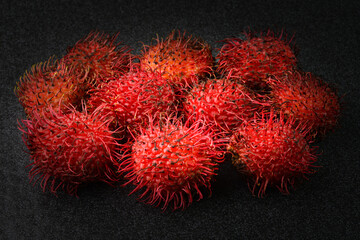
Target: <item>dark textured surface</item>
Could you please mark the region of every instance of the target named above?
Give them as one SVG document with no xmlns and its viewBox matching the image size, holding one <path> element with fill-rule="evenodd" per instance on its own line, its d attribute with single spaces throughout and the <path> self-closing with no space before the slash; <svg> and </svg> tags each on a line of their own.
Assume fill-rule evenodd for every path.
<svg viewBox="0 0 360 240">
<path fill-rule="evenodd" d="M 1 101 L 0 216 L 0 239 L 305 239 L 355 239 L 359 237 L 359 180 L 359 147 L 359 84 L 360 70 L 359 66 L 360 6 L 358 1 L 347 2 L 277 1 L 232 1 L 200 2 L 194 1 L 106 1 L 66 1 L 62 4 L 46 1 L 4 1 L 1 6 Z M 219 40 L 238 34 L 249 27 L 256 30 L 279 30 L 283 28 L 290 34 L 294 33 L 299 52 L 299 64 L 304 70 L 313 72 L 337 87 L 344 103 L 343 114 L 338 128 L 318 144 L 322 152 L 318 164 L 322 166 L 318 171 L 289 195 L 282 195 L 278 191 L 269 189 L 265 198 L 259 199 L 251 195 L 245 182 L 229 164 L 222 165 L 213 188 L 212 196 L 194 204 L 184 211 L 161 211 L 136 201 L 136 195 L 128 196 L 129 188 L 112 188 L 99 183 L 79 189 L 79 199 L 62 194 L 57 197 L 49 193 L 43 193 L 38 185 L 30 186 L 26 165 L 30 162 L 17 127 L 17 120 L 25 117 L 23 110 L 13 93 L 14 86 L 21 75 L 35 63 L 46 60 L 52 55 L 61 56 L 67 48 L 92 30 L 97 29 L 111 33 L 120 32 L 119 39 L 133 48 L 138 53 L 144 43 L 149 44 L 153 37 L 166 35 L 173 29 L 177 28 L 203 38 L 215 48 L 220 47 Z"/>
</svg>

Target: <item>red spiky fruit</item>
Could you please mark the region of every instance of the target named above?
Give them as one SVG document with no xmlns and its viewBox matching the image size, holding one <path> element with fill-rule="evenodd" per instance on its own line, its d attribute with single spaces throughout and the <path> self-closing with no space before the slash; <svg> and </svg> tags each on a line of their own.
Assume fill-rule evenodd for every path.
<svg viewBox="0 0 360 240">
<path fill-rule="evenodd" d="M 257 87 L 266 88 L 266 82 L 269 76 L 280 76 L 285 72 L 293 70 L 296 66 L 297 62 L 293 49 L 290 45 L 290 41 L 282 40 L 282 33 L 278 38 L 270 30 L 267 34 L 259 33 L 261 34 L 245 33 L 244 39 L 234 38 L 226 39 L 216 58 L 219 60 L 218 65 L 218 71 L 223 74 L 230 74 L 232 78 L 235 78 L 252 87 Z"/>
<path fill-rule="evenodd" d="M 340 109 L 339 98 L 336 93 L 328 84 L 318 77 L 311 73 L 295 72 L 291 72 L 279 79 L 273 78 L 271 82 L 272 89 L 271 96 L 275 107 L 286 115 L 295 119 L 300 122 L 305 122 L 311 126 L 312 126 L 312 134 L 320 133 L 320 134 L 324 135 L 326 131 L 334 128 L 337 124 L 340 113 Z"/>
<path fill-rule="evenodd" d="M 128 127 L 132 128 L 136 128 L 140 125 L 146 124 L 147 119 L 147 115 L 155 115 L 163 113 L 168 113 L 173 110 L 176 98 L 174 91 L 168 81 L 161 76 L 158 72 L 143 71 L 138 68 L 134 68 L 124 75 L 112 80 L 107 83 L 103 83 L 100 88 L 91 91 L 91 96 L 87 104 L 92 108 L 96 108 L 101 105 L 104 105 L 101 114 L 105 114 L 114 118 L 114 125 L 123 130 Z"/>
<path fill-rule="evenodd" d="M 260 111 L 264 104 L 261 103 L 253 92 L 242 84 L 226 79 L 208 79 L 208 81 L 195 85 L 186 97 L 183 105 L 186 117 L 199 118 L 203 118 L 209 123 L 214 124 L 223 130 L 231 132 L 235 128 L 241 124 L 243 120 L 251 118 L 255 112 Z"/>
<path fill-rule="evenodd" d="M 119 34 L 109 35 L 98 32 L 92 32 L 87 36 L 80 40 L 73 46 L 68 48 L 64 60 L 70 65 L 74 66 L 79 75 L 84 76 L 91 85 L 95 87 L 102 82 L 107 81 L 111 78 L 120 76 L 129 70 L 129 65 L 131 61 L 131 55 L 129 52 L 129 47 L 115 41 L 118 35 Z"/>
<path fill-rule="evenodd" d="M 44 191 L 47 189 L 55 194 L 60 187 L 71 195 L 76 194 L 79 185 L 87 182 L 102 181 L 110 184 L 116 182 L 118 178 L 117 168 L 120 157 L 118 152 L 120 148 L 113 131 L 109 130 L 109 126 L 110 120 L 99 114 L 99 110 L 95 110 L 92 114 L 88 114 L 85 108 L 82 113 L 73 109 L 67 114 L 49 109 L 45 117 L 35 113 L 33 120 L 22 120 L 22 125 L 18 125 L 23 134 L 23 139 L 27 146 L 32 160 L 30 174 L 31 180 L 36 182 L 40 180 L 40 184 Z"/>
<path fill-rule="evenodd" d="M 293 185 L 296 179 L 300 177 L 305 177 L 306 174 L 313 173 L 313 164 L 316 160 L 315 152 L 315 148 L 310 146 L 310 142 L 307 136 L 308 127 L 305 125 L 298 125 L 291 119 L 285 120 L 281 114 L 278 119 L 273 112 L 267 114 L 257 115 L 250 121 L 246 122 L 235 132 L 230 141 L 229 149 L 233 154 L 233 164 L 241 171 L 251 176 L 255 181 L 252 189 L 253 195 L 258 186 L 258 196 L 264 196 L 267 186 L 276 186 L 282 193 L 288 193 L 288 184 Z"/>
<path fill-rule="evenodd" d="M 77 75 L 72 67 L 67 66 L 63 61 L 59 61 L 51 58 L 47 61 L 33 66 L 30 72 L 26 72 L 17 84 L 15 89 L 15 93 L 24 109 L 27 115 L 31 118 L 35 112 L 42 113 L 44 109 L 51 107 L 58 111 L 62 110 L 63 111 L 67 110 L 69 105 L 79 106 L 82 98 L 83 98 L 86 92 L 86 88 L 84 88 L 84 79 Z"/>
<path fill-rule="evenodd" d="M 141 68 L 145 70 L 160 71 L 165 79 L 170 80 L 172 84 L 181 88 L 191 86 L 200 79 L 212 72 L 213 60 L 210 45 L 198 38 L 186 35 L 185 33 L 181 34 L 174 31 L 164 40 L 157 38 L 156 43 L 150 46 L 145 46 L 140 58 Z"/>
<path fill-rule="evenodd" d="M 170 204 L 175 209 L 188 207 L 192 202 L 194 193 L 198 195 L 198 200 L 203 198 L 202 188 L 207 188 L 211 191 L 211 181 L 216 174 L 218 163 L 222 159 L 221 152 L 218 148 L 221 142 L 213 140 L 213 132 L 206 125 L 199 121 L 191 125 L 187 123 L 182 124 L 181 121 L 170 117 L 168 117 L 157 122 L 150 121 L 147 129 L 141 128 L 140 133 L 135 138 L 129 158 L 123 162 L 124 165 L 121 171 L 128 172 L 126 176 L 129 180 L 127 184 L 132 183 L 137 187 L 131 192 L 133 193 L 139 190 L 143 190 L 140 199 L 144 199 L 146 203 L 158 206 L 163 205 L 164 211 Z"/>
</svg>

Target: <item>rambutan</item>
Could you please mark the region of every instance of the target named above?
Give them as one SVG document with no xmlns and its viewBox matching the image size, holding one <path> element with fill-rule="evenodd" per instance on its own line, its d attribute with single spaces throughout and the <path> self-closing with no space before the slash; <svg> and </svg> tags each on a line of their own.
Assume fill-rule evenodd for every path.
<svg viewBox="0 0 360 240">
<path fill-rule="evenodd" d="M 235 78 L 249 86 L 259 88 L 266 88 L 266 82 L 269 76 L 282 76 L 284 72 L 291 71 L 296 68 L 297 60 L 289 41 L 283 40 L 282 33 L 278 38 L 270 31 L 265 34 L 261 33 L 260 34 L 248 33 L 244 34 L 244 39 L 234 38 L 224 39 L 224 44 L 216 57 L 219 61 L 217 70 L 222 74 L 230 74 L 231 78 Z"/>
<path fill-rule="evenodd" d="M 340 109 L 339 98 L 334 90 L 325 82 L 320 78 L 311 73 L 295 72 L 291 72 L 279 79 L 273 78 L 270 82 L 272 89 L 271 95 L 274 106 L 280 111 L 284 113 L 286 116 L 291 117 L 300 122 L 305 122 L 311 126 L 312 126 L 312 134 L 319 133 L 323 135 L 329 130 L 334 128 L 337 124 L 338 118 L 340 114 Z"/>
<path fill-rule="evenodd" d="M 203 198 L 202 188 L 209 189 L 211 194 L 211 181 L 216 174 L 218 162 L 222 160 L 222 151 L 217 148 L 221 145 L 220 141 L 213 140 L 214 132 L 202 122 L 198 121 L 190 125 L 188 121 L 183 125 L 181 121 L 172 117 L 165 117 L 156 122 L 150 120 L 147 128 L 141 128 L 139 133 L 135 138 L 129 158 L 123 162 L 122 172 L 127 172 L 126 178 L 130 180 L 126 184 L 133 183 L 136 187 L 130 194 L 142 189 L 143 191 L 139 199 L 143 199 L 146 203 L 158 206 L 163 205 L 164 211 L 169 205 L 173 205 L 173 209 L 184 208 L 190 205 L 193 201 L 193 195 L 198 194 L 198 200 Z"/>
<path fill-rule="evenodd" d="M 35 113 L 33 119 L 29 120 L 23 120 L 19 127 L 23 134 L 23 139 L 29 151 L 32 160 L 30 173 L 31 181 L 35 180 L 34 184 L 40 180 L 40 184 L 44 191 L 48 189 L 55 194 L 60 187 L 71 195 L 76 194 L 79 185 L 87 182 L 102 181 L 110 184 L 115 183 L 118 179 L 118 175 L 117 170 L 120 157 L 118 140 L 113 136 L 114 131 L 109 130 L 109 124 L 111 120 L 99 114 L 99 110 L 95 110 L 92 114 L 88 114 L 86 110 L 79 112 L 73 108 L 70 112 L 65 114 L 50 108 L 45 116 Z"/>
<path fill-rule="evenodd" d="M 129 65 L 131 61 L 131 56 L 129 47 L 124 45 L 121 43 L 116 43 L 117 34 L 113 35 L 109 35 L 98 32 L 92 32 L 87 36 L 80 40 L 73 46 L 68 48 L 64 59 L 66 63 L 74 67 L 77 72 L 82 76 L 86 77 L 88 83 L 90 83 L 95 87 L 102 82 L 107 82 L 109 78 L 118 77 L 122 75 L 129 70 Z"/>
<path fill-rule="evenodd" d="M 51 107 L 54 109 L 63 111 L 67 110 L 69 105 L 79 106 L 87 90 L 84 87 L 84 79 L 81 79 L 79 75 L 76 74 L 73 68 L 68 66 L 62 61 L 55 60 L 51 58 L 47 61 L 33 66 L 30 72 L 26 72 L 17 84 L 15 89 L 15 93 L 24 109 L 27 115 L 31 118 L 35 112 L 42 113 L 45 108 Z"/>
<path fill-rule="evenodd" d="M 316 161 L 315 148 L 310 146 L 311 140 L 306 136 L 309 129 L 306 125 L 297 125 L 293 119 L 284 120 L 282 113 L 278 119 L 272 111 L 270 113 L 261 115 L 257 114 L 251 121 L 244 122 L 242 126 L 236 131 L 232 137 L 228 148 L 233 154 L 233 164 L 241 171 L 251 176 L 255 181 L 252 189 L 253 195 L 258 186 L 258 196 L 264 195 L 268 185 L 276 186 L 282 193 L 288 193 L 288 184 L 293 185 L 296 179 L 314 172 L 312 164 Z"/>
<path fill-rule="evenodd" d="M 241 124 L 243 120 L 251 118 L 255 112 L 259 111 L 265 103 L 261 103 L 254 92 L 238 82 L 231 81 L 227 79 L 208 79 L 208 81 L 195 85 L 188 94 L 183 104 L 186 117 L 203 118 L 209 123 L 214 124 L 222 130 L 230 132 L 235 128 Z"/>
<path fill-rule="evenodd" d="M 184 33 L 180 35 L 180 32 L 173 31 L 165 40 L 157 38 L 155 44 L 150 46 L 144 46 L 144 49 L 140 57 L 141 68 L 145 70 L 160 71 L 163 77 L 169 80 L 174 85 L 181 88 L 191 86 L 199 80 L 212 72 L 214 61 L 211 50 L 210 45 L 196 37 L 188 36 Z"/>
<path fill-rule="evenodd" d="M 102 84 L 99 88 L 91 91 L 90 90 L 91 96 L 88 101 L 88 104 L 91 109 L 96 108 L 101 105 L 105 105 L 102 109 L 101 113 L 110 116 L 114 118 L 114 125 L 123 129 L 123 130 L 128 127 L 135 128 L 140 125 L 145 125 L 147 120 L 147 115 L 158 115 L 162 113 L 168 113 L 173 110 L 176 99 L 174 91 L 168 81 L 161 76 L 158 72 L 144 71 L 138 68 L 134 68 L 124 75 Z"/>
</svg>

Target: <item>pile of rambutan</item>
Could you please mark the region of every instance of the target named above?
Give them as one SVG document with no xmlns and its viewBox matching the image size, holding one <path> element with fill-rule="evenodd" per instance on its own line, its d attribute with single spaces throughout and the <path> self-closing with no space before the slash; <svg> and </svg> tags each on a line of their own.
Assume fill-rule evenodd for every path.
<svg viewBox="0 0 360 240">
<path fill-rule="evenodd" d="M 41 187 L 56 194 L 59 188 L 70 194 L 77 195 L 78 186 L 99 180 L 114 186 L 134 185 L 132 193 L 140 191 L 139 199 L 156 206 L 184 209 L 192 203 L 194 198 L 201 200 L 206 192 L 211 195 L 211 186 L 223 161 L 231 161 L 240 174 L 247 176 L 249 187 L 254 195 L 263 196 L 268 187 L 277 187 L 282 193 L 289 193 L 289 188 L 310 174 L 314 173 L 318 155 L 314 141 L 336 127 L 340 112 L 339 98 L 334 88 L 319 77 L 298 67 L 293 44 L 283 34 L 246 32 L 239 38 L 224 39 L 217 55 L 213 57 L 211 46 L 202 39 L 173 30 L 164 40 L 158 37 L 137 56 L 132 54 L 129 46 L 116 42 L 120 34 L 110 35 L 94 31 L 67 49 L 67 53 L 59 59 L 51 58 L 45 62 L 37 64 L 21 78 L 14 90 L 27 116 L 18 123 L 31 160 L 29 165 L 31 182 L 40 182 Z"/>
</svg>

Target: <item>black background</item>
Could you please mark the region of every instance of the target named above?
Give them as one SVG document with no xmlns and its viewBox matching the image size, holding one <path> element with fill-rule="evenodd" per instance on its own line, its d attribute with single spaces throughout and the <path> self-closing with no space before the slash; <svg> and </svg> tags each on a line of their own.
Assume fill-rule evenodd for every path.
<svg viewBox="0 0 360 240">
<path fill-rule="evenodd" d="M 359 237 L 359 155 L 359 125 L 360 27 L 360 2 L 332 1 L 193 1 L 58 1 L 6 1 L 1 4 L 1 102 L 0 217 L 0 239 L 321 239 L 355 239 Z M 95 29 L 110 33 L 121 32 L 118 39 L 134 49 L 133 53 L 139 53 L 143 43 L 150 44 L 157 33 L 162 38 L 175 28 L 202 38 L 214 47 L 214 54 L 221 45 L 218 41 L 228 37 L 237 36 L 248 28 L 259 31 L 285 29 L 290 35 L 295 34 L 296 45 L 299 49 L 298 60 L 301 68 L 314 73 L 335 86 L 342 97 L 343 107 L 339 127 L 318 143 L 322 153 L 318 162 L 318 171 L 288 195 L 284 195 L 273 189 L 268 189 L 266 197 L 261 199 L 251 195 L 246 183 L 229 163 L 222 164 L 214 185 L 212 197 L 194 203 L 184 211 L 164 211 L 138 202 L 136 194 L 129 196 L 130 188 L 112 188 L 102 184 L 92 184 L 80 189 L 78 199 L 61 193 L 57 197 L 47 192 L 43 193 L 38 185 L 29 185 L 28 168 L 29 158 L 17 127 L 17 120 L 26 117 L 14 94 L 14 88 L 20 76 L 34 64 L 46 60 L 53 55 L 61 57 L 68 47 Z"/>
</svg>

